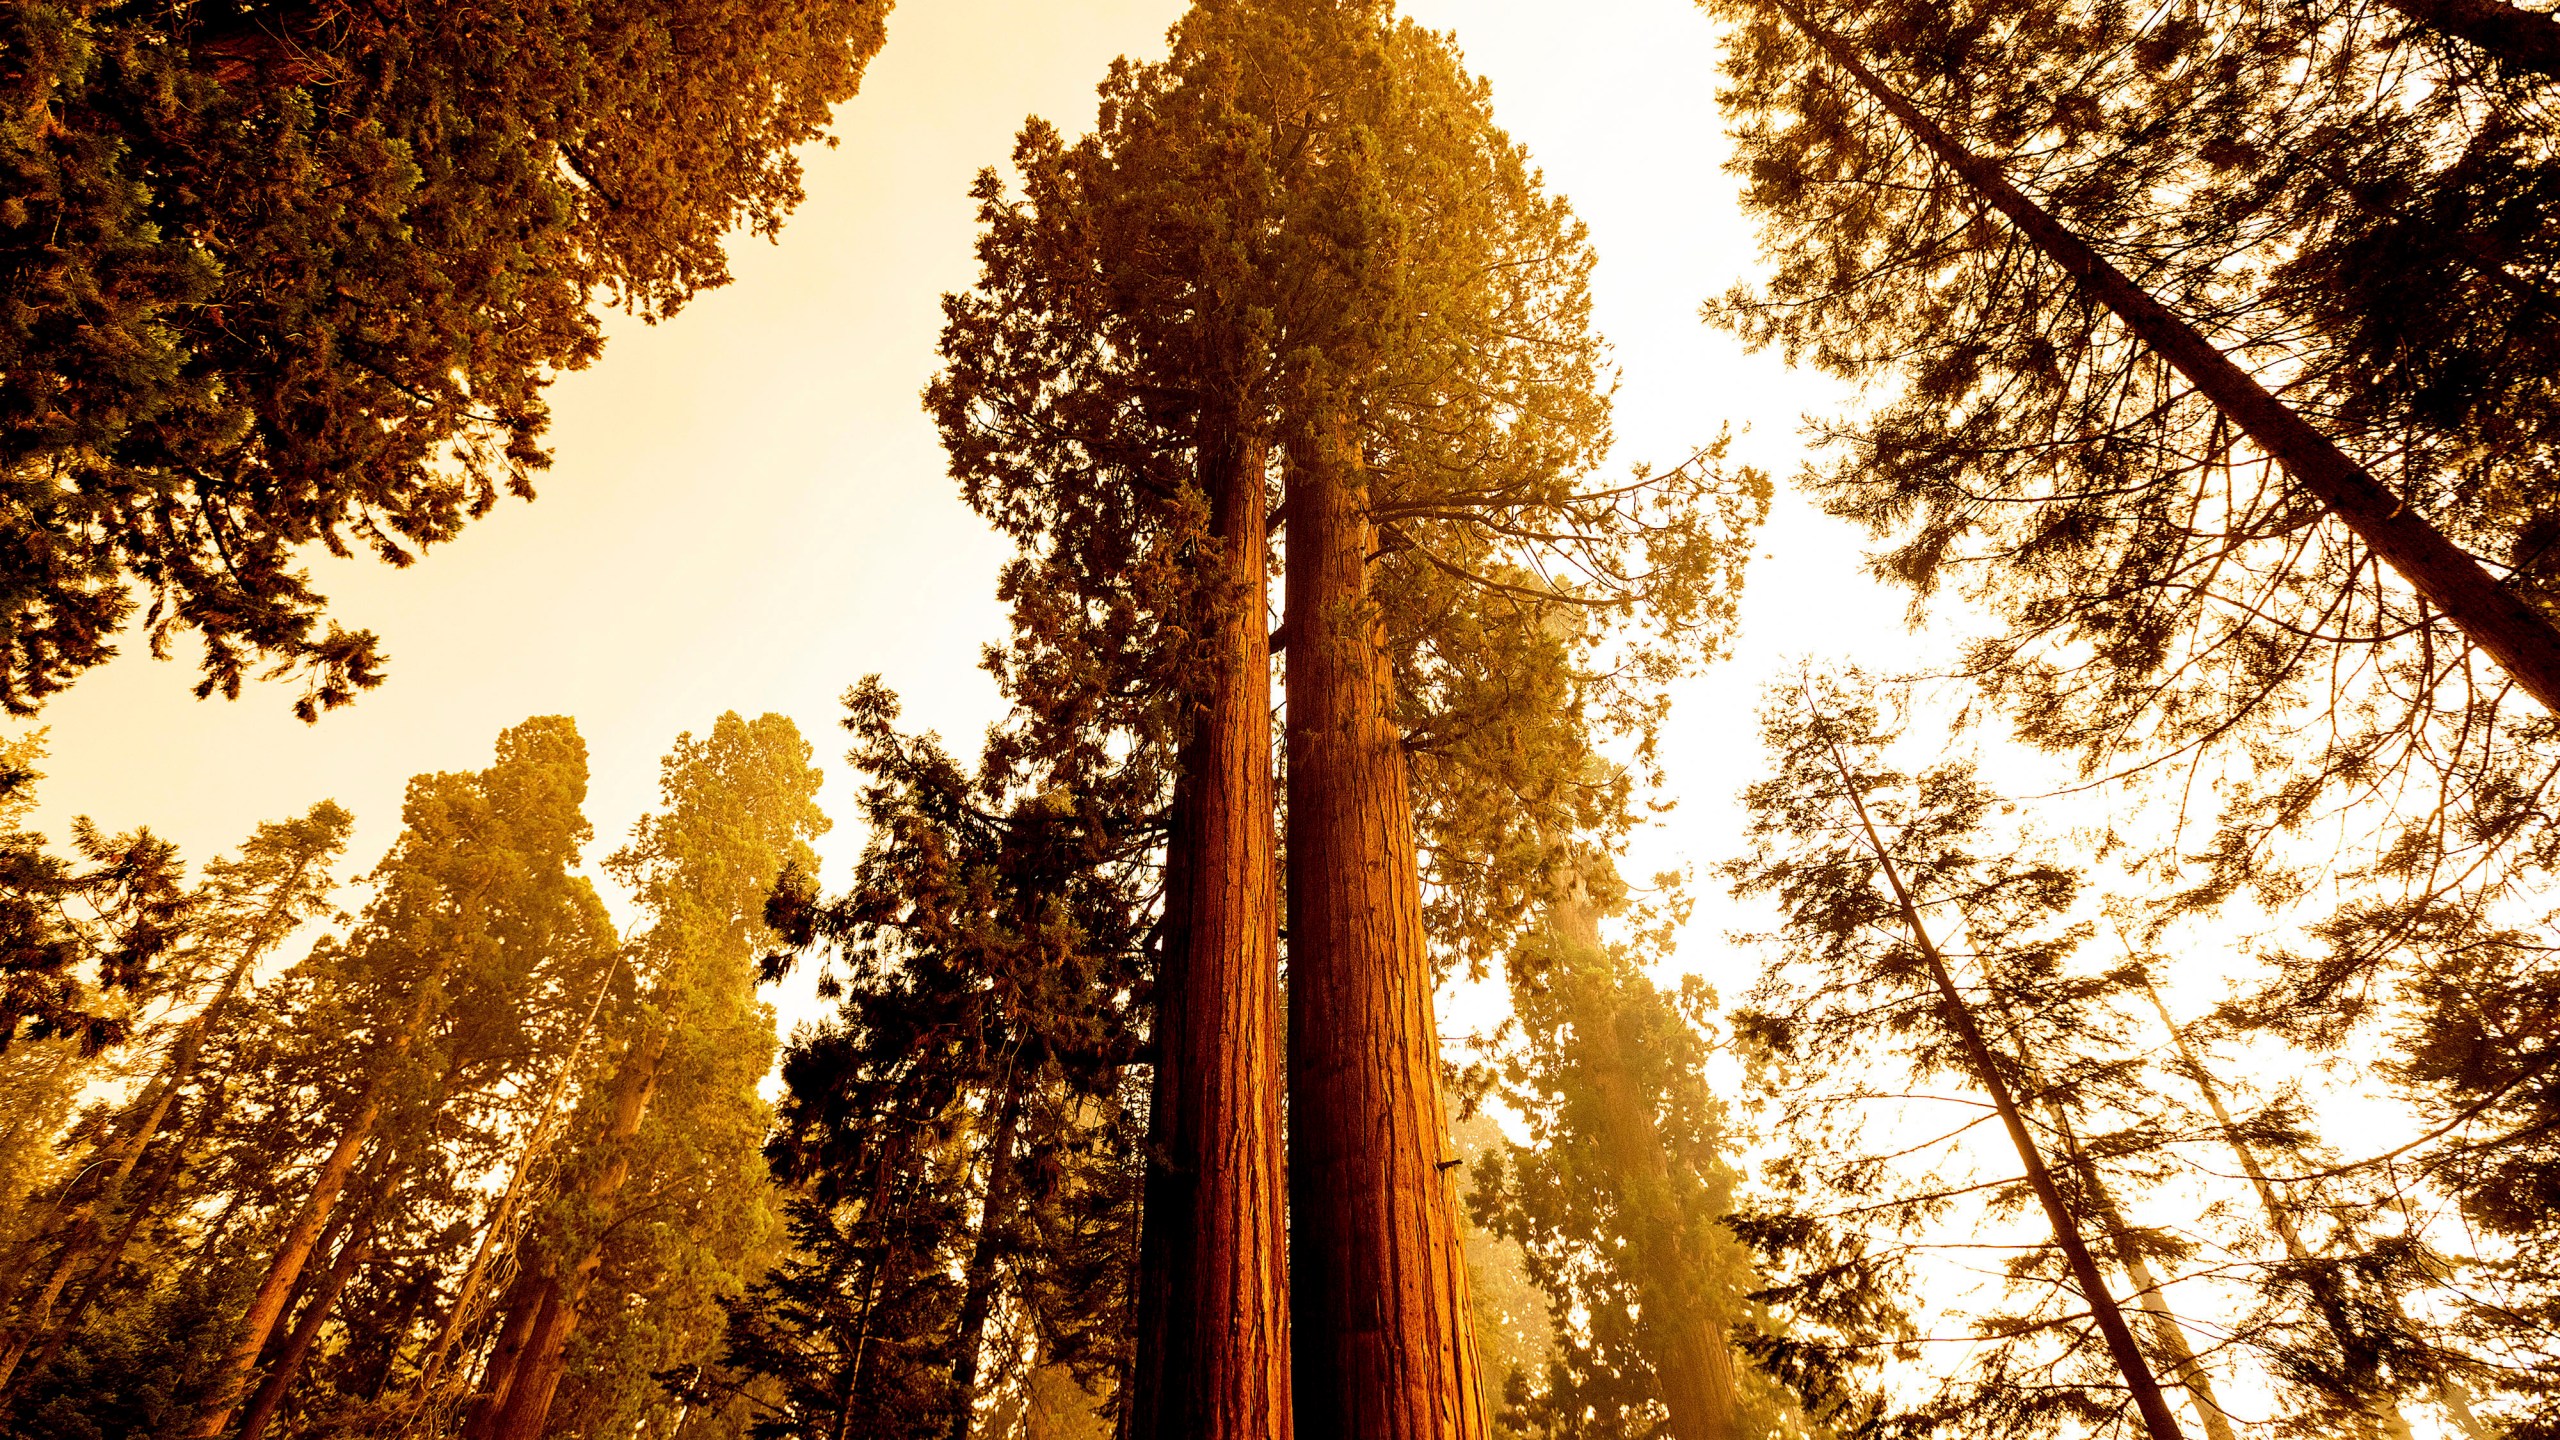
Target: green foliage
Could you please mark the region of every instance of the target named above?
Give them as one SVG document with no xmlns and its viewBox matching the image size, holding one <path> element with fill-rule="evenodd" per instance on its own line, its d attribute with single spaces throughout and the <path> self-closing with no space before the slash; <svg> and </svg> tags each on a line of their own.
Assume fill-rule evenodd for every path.
<svg viewBox="0 0 2560 1440">
<path fill-rule="evenodd" d="M 931 741 L 897 733 L 895 700 L 873 680 L 847 694 L 854 763 L 873 779 L 861 801 L 871 836 L 847 894 L 821 902 L 802 879 L 778 891 L 770 914 L 793 949 L 831 956 L 820 985 L 837 1014 L 795 1036 L 784 1057 L 780 1124 L 767 1153 L 785 1186 L 794 1252 L 736 1308 L 725 1373 L 699 1382 L 715 1396 L 762 1384 L 779 1395 L 751 1432 L 758 1436 L 943 1435 L 955 1411 L 1020 1386 L 1025 1362 L 1068 1366 L 1106 1392 L 1125 1374 L 1126 1312 L 1141 1165 L 1131 1072 L 1142 1020 L 1145 856 L 1157 838 L 1150 828 L 1064 791 L 1025 793 L 963 771 Z"/>
<path fill-rule="evenodd" d="M 0 705 L 24 714 L 108 655 L 141 590 L 155 653 L 184 631 L 204 642 L 202 693 L 233 694 L 257 665 L 305 675 L 305 719 L 380 681 L 376 639 L 324 623 L 326 602 L 295 562 L 302 546 L 368 550 L 399 565 L 488 511 L 502 491 L 530 497 L 551 379 L 599 353 L 598 303 L 657 319 L 729 276 L 721 244 L 733 229 L 770 236 L 801 193 L 794 148 L 817 137 L 882 40 L 886 0 L 628 0 L 567 8 L 509 0 L 466 3 L 28 0 L 0 14 L 0 328 L 0 517 L 10 560 L 0 571 L 0 622 L 10 640 Z"/>
</svg>

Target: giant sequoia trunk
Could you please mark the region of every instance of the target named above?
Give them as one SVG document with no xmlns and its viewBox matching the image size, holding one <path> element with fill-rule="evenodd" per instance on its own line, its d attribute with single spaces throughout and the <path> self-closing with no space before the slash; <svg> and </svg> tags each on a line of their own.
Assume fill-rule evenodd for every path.
<svg viewBox="0 0 2560 1440">
<path fill-rule="evenodd" d="M 524 1335 L 520 1348 L 502 1349 L 508 1369 L 491 1377 L 496 1397 L 480 1402 L 468 1422 L 465 1434 L 509 1440 L 539 1440 L 565 1369 L 565 1348 L 581 1322 L 584 1301 L 602 1261 L 602 1230 L 597 1230 L 574 1254 L 545 1256 L 526 1269 L 530 1284 L 520 1284 L 511 1298 L 516 1306 L 501 1330 Z M 636 1039 L 615 1074 L 604 1135 L 606 1159 L 580 1186 L 589 1214 L 610 1213 L 629 1174 L 629 1145 L 637 1133 L 655 1088 L 670 1038 L 660 1030 Z M 530 1314 L 529 1325 L 519 1329 L 519 1316 Z"/>
<path fill-rule="evenodd" d="M 1560 982 L 1582 986 L 1587 992 L 1574 1012 L 1594 1022 L 1580 1042 L 1580 1064 L 1597 1099 L 1600 1137 L 1612 1159 L 1614 1195 L 1635 1253 L 1627 1267 L 1636 1279 L 1654 1347 L 1651 1355 L 1669 1416 L 1668 1433 L 1677 1440 L 1743 1440 L 1734 1357 L 1726 1327 L 1693 1283 L 1703 1268 L 1687 1243 L 1688 1219 L 1681 1212 L 1652 1105 L 1626 1067 L 1615 987 L 1608 974 L 1596 914 L 1578 878 L 1558 885 L 1550 912 L 1557 937 L 1568 952 Z"/>
<path fill-rule="evenodd" d="M 1286 561 L 1291 1282 L 1297 1434 L 1312 1440 L 1481 1440 L 1486 1433 L 1441 1105 L 1431 966 L 1422 930 L 1415 832 L 1404 749 L 1392 716 L 1388 653 L 1366 581 L 1373 536 L 1356 459 L 1332 433 L 1289 447 Z"/>
<path fill-rule="evenodd" d="M 2500 583 L 2406 502 L 2153 296 L 2007 179 L 1999 163 L 1975 154 L 1863 63 L 1851 43 L 1815 20 L 1793 0 L 1764 0 L 1989 205 L 2009 220 L 2051 262 L 2073 277 L 2132 333 L 2188 381 L 2421 597 L 2445 616 L 2547 710 L 2560 715 L 2560 627 Z M 2469 10 L 2469 4 L 2408 1 L 2412 11 Z"/>
<path fill-rule="evenodd" d="M 1291 1430 L 1280 1092 L 1281 1080 L 1269 688 L 1265 449 L 1255 440 L 1212 432 L 1202 443 L 1202 466 L 1223 580 L 1192 732 L 1182 750 L 1168 849 L 1165 939 L 1156 991 L 1155 1058 L 1139 1291 L 1141 1342 L 1136 1355 L 1132 1433 L 1141 1440 L 1278 1440 Z"/>
</svg>

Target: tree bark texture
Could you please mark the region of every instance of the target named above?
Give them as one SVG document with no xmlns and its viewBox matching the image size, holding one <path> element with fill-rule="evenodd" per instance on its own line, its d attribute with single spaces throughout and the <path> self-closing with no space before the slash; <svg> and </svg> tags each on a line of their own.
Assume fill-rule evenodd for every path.
<svg viewBox="0 0 2560 1440">
<path fill-rule="evenodd" d="M 1202 438 L 1202 470 L 1222 574 L 1199 699 L 1181 755 L 1168 848 L 1166 936 L 1156 989 L 1155 1060 L 1141 1254 L 1140 1323 L 1132 1433 L 1139 1440 L 1276 1440 L 1291 1434 L 1290 1353 L 1281 1104 L 1282 1075 L 1267 601 L 1266 451 L 1260 442 L 1214 432 Z"/>
<path fill-rule="evenodd" d="M 533 1268 L 520 1270 L 509 1288 L 497 1337 L 466 1414 L 463 1432 L 464 1440 L 488 1440 L 511 1392 L 525 1347 L 547 1292 L 548 1276 Z"/>
<path fill-rule="evenodd" d="M 2547 710 L 2560 715 L 2560 628 L 2487 573 L 2481 565 L 2208 340 L 2010 182 L 1999 164 L 1974 154 L 1860 61 L 1853 47 L 1789 0 L 1765 0 L 1912 134 L 2207 398 L 2423 598 L 2477 644 Z M 2452 9 L 2465 0 L 2443 0 Z"/>
<path fill-rule="evenodd" d="M 2086 1245 L 2080 1226 L 2027 1128 L 1993 1052 L 1927 929 L 1835 745 L 1831 753 L 1846 795 L 1938 995 L 1941 1017 L 1958 1043 L 1979 1086 L 1987 1093 L 2019 1158 L 2074 1280 L 2152 1440 L 2183 1440 L 2181 1430 L 2161 1388 Z"/>
<path fill-rule="evenodd" d="M 371 1254 L 371 1227 L 370 1222 L 342 1243 L 337 1258 L 307 1301 L 281 1353 L 275 1359 L 244 1413 L 238 1440 L 261 1440 L 308 1356 L 339 1295 Z"/>
<path fill-rule="evenodd" d="M 1486 1432 L 1441 1102 L 1431 966 L 1422 929 L 1414 820 L 1402 741 L 1391 715 L 1387 649 L 1366 579 L 1374 538 L 1356 459 L 1333 433 L 1289 447 L 1286 569 L 1291 1263 L 1296 1433 L 1306 1440 L 1482 1440 Z"/>
<path fill-rule="evenodd" d="M 1711 1298 L 1691 1288 L 1703 1258 L 1688 1252 L 1687 1219 L 1676 1202 L 1669 1164 L 1652 1108 L 1626 1067 L 1616 986 L 1610 980 L 1596 913 L 1578 876 L 1560 883 L 1550 905 L 1554 930 L 1569 953 L 1563 983 L 1589 986 L 1595 1003 L 1576 1007 L 1577 1014 L 1608 1017 L 1580 1045 L 1580 1063 L 1598 1101 L 1599 1131 L 1618 1171 L 1615 1200 L 1636 1253 L 1631 1260 L 1653 1342 L 1653 1359 L 1674 1440 L 1743 1440 L 1735 1366 L 1727 1328 L 1711 1308 Z"/>
<path fill-rule="evenodd" d="M 603 1230 L 599 1227 L 576 1254 L 545 1258 L 539 1311 L 514 1366 L 509 1390 L 491 1433 L 499 1440 L 540 1440 L 552 1401 L 565 1372 L 565 1348 L 581 1321 L 583 1304 L 602 1261 Z M 629 1175 L 629 1147 L 645 1116 L 670 1039 L 659 1030 L 635 1039 L 616 1075 L 603 1140 L 605 1159 L 580 1187 L 588 1214 L 602 1215 L 610 1211 Z"/>
<path fill-rule="evenodd" d="M 2424 27 L 2465 40 L 2491 56 L 2514 67 L 2547 76 L 2560 77 L 2560 20 L 2549 13 L 2525 10 L 2504 0 L 2383 0 L 2393 10 Z"/>
</svg>

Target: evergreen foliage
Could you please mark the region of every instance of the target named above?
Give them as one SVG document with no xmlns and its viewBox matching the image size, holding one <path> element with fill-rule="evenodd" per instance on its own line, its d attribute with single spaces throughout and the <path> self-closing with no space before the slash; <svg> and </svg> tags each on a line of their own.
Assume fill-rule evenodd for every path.
<svg viewBox="0 0 2560 1440">
<path fill-rule="evenodd" d="M 143 594 L 143 630 L 156 654 L 185 632 L 204 644 L 200 694 L 231 694 L 260 665 L 304 676 L 306 720 L 381 681 L 376 637 L 333 624 L 296 555 L 308 545 L 405 564 L 511 494 L 531 497 L 552 378 L 597 357 L 601 303 L 656 320 L 729 275 L 722 247 L 733 231 L 772 236 L 801 194 L 795 148 L 816 138 L 881 42 L 887 0 L 641 0 L 576 8 L 526 3 L 23 0 L 0 15 L 0 287 L 10 298 L 0 325 L 0 456 L 8 561 L 0 570 L 0 707 L 25 714 L 107 657 Z"/>
</svg>

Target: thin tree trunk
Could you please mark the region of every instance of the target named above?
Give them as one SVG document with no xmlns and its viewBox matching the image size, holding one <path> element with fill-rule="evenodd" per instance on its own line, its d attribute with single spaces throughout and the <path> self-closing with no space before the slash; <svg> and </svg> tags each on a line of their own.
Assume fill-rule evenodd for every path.
<svg viewBox="0 0 2560 1440">
<path fill-rule="evenodd" d="M 2180 1068 L 2205 1098 L 2229 1147 L 2251 1183 L 2271 1226 L 2290 1259 L 2302 1265 L 2315 1305 L 2347 1360 L 2371 1372 L 2371 1344 L 2358 1333 L 2332 1275 L 2312 1261 L 2316 1260 L 2228 1110 L 2209 1071 L 2154 987 L 2146 983 L 2145 992 L 2176 1045 Z M 2486 1433 L 2472 1413 L 2458 1378 L 2438 1373 L 2439 1397 L 2464 1433 L 2476 1440 L 2486 1440 Z M 2373 1413 L 2388 1434 L 2407 1435 L 2409 1424 L 2390 1395 L 2377 1395 Z"/>
<path fill-rule="evenodd" d="M 88 1310 L 115 1277 L 123 1257 L 150 1210 L 139 1204 L 128 1207 L 114 1240 L 96 1264 L 44 1346 L 26 1368 L 25 1375 L 40 1375 L 50 1367 L 70 1337 L 76 1333 Z M 179 1147 L 171 1147 L 146 1184 L 154 1194 L 174 1178 L 186 1158 Z M 5 1399 L 8 1390 L 0 1387 L 0 1399 Z"/>
<path fill-rule="evenodd" d="M 2513 67 L 2552 77 L 2560 77 L 2560 21 L 2548 13 L 2526 10 L 2502 0 L 2382 0 L 2387 6 L 2421 26 L 2460 38 Z"/>
<path fill-rule="evenodd" d="M 244 1413 L 238 1440 L 260 1440 L 293 1384 L 334 1304 L 358 1269 L 371 1257 L 373 1226 L 370 1218 L 340 1246 L 337 1258 L 308 1299 L 281 1353 L 276 1357 Z"/>
<path fill-rule="evenodd" d="M 2075 1176 L 2087 1195 L 2121 1268 L 2135 1287 L 2135 1302 L 2143 1312 L 2154 1347 L 2195 1401 L 2199 1419 L 2210 1440 L 2235 1440 L 2232 1426 L 2213 1389 L 2210 1377 L 2166 1301 L 2162 1284 L 2132 1236 L 2131 1226 L 2099 1170 L 2078 1144 L 2066 1113 L 2058 1102 L 2047 1101 L 2048 1121 L 2062 1138 Z"/>
<path fill-rule="evenodd" d="M 1367 563 L 1374 546 L 1357 459 L 1339 433 L 1313 433 L 1288 447 L 1287 692 L 1291 1271 L 1296 1433 L 1306 1440 L 1482 1440 L 1486 1431 L 1442 1109 L 1431 966 L 1421 922 L 1415 829 L 1403 743 L 1393 720 L 1383 627 L 1368 590 Z"/>
<path fill-rule="evenodd" d="M 2182 1433 L 2163 1392 L 2086 1245 L 2079 1226 L 2031 1136 L 1992 1051 L 1947 967 L 1873 822 L 1836 744 L 1830 744 L 1831 755 L 1847 796 L 1940 999 L 1941 1012 L 1979 1084 L 1992 1100 L 2062 1253 L 2149 1435 L 2155 1440 L 2181 1440 Z"/>
<path fill-rule="evenodd" d="M 583 1303 L 602 1261 L 603 1229 L 599 1227 L 581 1253 L 550 1262 L 551 1280 L 541 1313 L 528 1336 L 508 1396 L 493 1433 L 498 1440 L 539 1440 L 552 1402 L 564 1374 L 566 1346 L 581 1321 Z M 635 1038 L 616 1074 L 603 1142 L 606 1159 L 582 1186 L 581 1198 L 592 1215 L 609 1213 L 629 1175 L 631 1142 L 644 1119 L 671 1038 L 660 1028 Z"/>
<path fill-rule="evenodd" d="M 2190 382 L 2421 596 L 2488 653 L 2547 710 L 2560 715 L 2560 628 L 2494 579 L 2470 556 L 2199 333 L 2009 182 L 1999 164 L 1975 155 L 1861 62 L 1852 46 L 1789 0 L 1764 0 L 2035 244 L 2047 258 L 2077 279 L 2131 331 Z"/>
<path fill-rule="evenodd" d="M 1591 1031 L 1579 1041 L 1577 1062 L 1595 1091 L 1603 1143 L 1614 1158 L 1614 1203 L 1619 1206 L 1635 1253 L 1629 1268 L 1637 1284 L 1671 1434 L 1677 1440 L 1741 1440 L 1743 1433 L 1735 1368 L 1727 1328 L 1713 1308 L 1715 1300 L 1690 1288 L 1701 1267 L 1683 1239 L 1688 1222 L 1676 1203 L 1669 1164 L 1649 1101 L 1638 1092 L 1624 1062 L 1619 994 L 1582 876 L 1561 876 L 1550 909 L 1554 931 L 1568 952 L 1559 981 L 1588 991 L 1575 1012 L 1593 1022 Z"/>
<path fill-rule="evenodd" d="M 957 1323 L 951 1377 L 952 1412 L 947 1440 L 967 1440 L 973 1426 L 980 1353 L 994 1298 L 998 1256 L 1016 1204 L 1014 1146 L 1022 1095 L 1008 1068 L 1007 1087 L 988 1145 L 987 1177 L 978 1233 L 963 1275 L 963 1297 Z"/>
<path fill-rule="evenodd" d="M 318 1172 L 312 1190 L 281 1241 L 260 1286 L 241 1321 L 238 1336 L 215 1369 L 208 1393 L 185 1436 L 187 1440 L 215 1440 L 224 1433 L 290 1294 L 382 1114 L 390 1075 L 402 1064 L 428 1020 L 451 958 L 442 959 L 419 986 L 412 1008 L 367 1087 L 356 1112 Z"/>
<path fill-rule="evenodd" d="M 1155 991 L 1155 1057 L 1139 1285 L 1141 1343 L 1135 1358 L 1133 1433 L 1141 1440 L 1278 1440 L 1291 1432 L 1277 938 L 1267 585 L 1266 449 L 1260 442 L 1215 427 L 1201 439 L 1202 467 L 1221 570 L 1205 682 L 1181 756 L 1168 849 L 1165 943 Z"/>
</svg>

